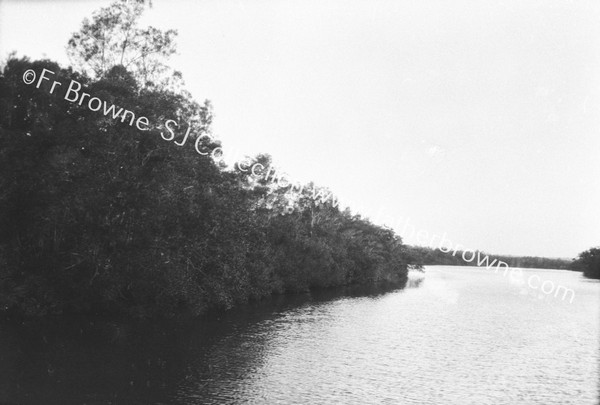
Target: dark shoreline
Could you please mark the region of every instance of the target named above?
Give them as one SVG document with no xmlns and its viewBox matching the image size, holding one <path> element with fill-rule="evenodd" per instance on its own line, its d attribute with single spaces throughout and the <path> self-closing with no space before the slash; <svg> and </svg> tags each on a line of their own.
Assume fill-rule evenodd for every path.
<svg viewBox="0 0 600 405">
<path fill-rule="evenodd" d="M 411 287 L 408 278 L 396 282 L 386 281 L 370 284 L 355 284 L 315 288 L 305 291 L 293 291 L 281 293 L 276 293 L 257 299 L 252 299 L 245 303 L 240 303 L 230 308 L 210 308 L 201 314 L 194 314 L 184 311 L 169 316 L 159 313 L 152 316 L 138 317 L 121 312 L 76 312 L 59 314 L 27 315 L 13 311 L 0 310 L 0 323 L 16 325 L 40 325 L 60 323 L 65 322 L 98 324 L 116 322 L 130 323 L 137 325 L 151 324 L 157 322 L 175 325 L 183 325 L 191 323 L 215 320 L 232 313 L 256 310 L 261 308 L 282 305 L 287 307 L 297 305 L 302 305 L 312 302 L 323 302 L 337 299 L 363 297 L 373 297 L 381 295 Z"/>
</svg>

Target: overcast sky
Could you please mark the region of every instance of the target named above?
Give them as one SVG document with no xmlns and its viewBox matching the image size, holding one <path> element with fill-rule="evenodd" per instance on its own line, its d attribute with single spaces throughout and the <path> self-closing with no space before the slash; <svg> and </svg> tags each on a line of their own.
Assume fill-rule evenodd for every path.
<svg viewBox="0 0 600 405">
<path fill-rule="evenodd" d="M 268 152 L 292 177 L 326 186 L 376 221 L 394 226 L 407 243 L 417 243 L 417 231 L 446 236 L 451 242 L 493 253 L 569 257 L 600 243 L 600 1 L 328 1 L 238 1 L 155 1 L 144 21 L 162 28 L 178 28 L 178 54 L 170 64 L 183 73 L 187 86 L 197 100 L 211 99 L 216 116 L 214 131 L 227 148 L 236 148 L 245 153 Z M 71 33 L 78 30 L 82 19 L 111 1 L 18 2 L 0 1 L 0 56 L 4 59 L 12 50 L 35 59 L 44 56 L 68 65 L 64 48 Z"/>
</svg>

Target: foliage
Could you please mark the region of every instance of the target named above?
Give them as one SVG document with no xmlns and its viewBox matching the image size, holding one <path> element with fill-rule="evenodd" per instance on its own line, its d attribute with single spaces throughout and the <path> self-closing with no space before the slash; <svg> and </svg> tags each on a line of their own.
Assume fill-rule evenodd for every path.
<svg viewBox="0 0 600 405">
<path fill-rule="evenodd" d="M 164 61 L 175 52 L 174 30 L 140 29 L 137 25 L 147 3 L 142 0 L 120 0 L 94 14 L 70 40 L 67 50 L 81 72 L 62 68 L 52 61 L 10 57 L 0 77 L 0 304 L 5 310 L 32 315 L 85 312 L 115 312 L 139 316 L 168 315 L 184 312 L 199 314 L 214 306 L 224 308 L 272 294 L 349 284 L 389 282 L 405 283 L 409 260 L 399 236 L 330 205 L 314 199 L 307 191 L 295 196 L 273 187 L 266 179 L 255 181 L 247 173 L 228 170 L 190 148 L 176 146 L 186 138 L 182 131 L 167 143 L 160 134 L 167 119 L 194 125 L 188 144 L 198 142 L 202 151 L 221 146 L 209 137 L 197 137 L 210 132 L 213 111 L 208 100 L 202 106 L 164 77 L 169 68 Z M 148 118 L 151 128 L 145 132 L 83 104 L 66 101 L 67 83 L 74 80 L 82 84 L 86 92 L 110 105 L 119 106 Z M 40 87 L 23 84 L 22 75 L 29 68 L 40 74 L 45 67 L 53 72 L 52 80 L 43 81 Z M 270 167 L 269 155 L 256 155 L 254 161 Z M 63 83 L 52 92 L 52 81 Z"/>
<path fill-rule="evenodd" d="M 580 253 L 577 257 L 572 264 L 571 269 L 578 271 L 583 271 L 585 277 L 597 279 L 600 279 L 600 247 L 594 247 Z"/>
<path fill-rule="evenodd" d="M 169 69 L 165 62 L 176 51 L 174 39 L 177 34 L 175 30 L 162 31 L 154 27 L 139 28 L 138 24 L 146 5 L 144 1 L 120 0 L 107 7 L 101 9 L 93 14 L 92 20 L 84 19 L 80 31 L 73 34 L 68 43 L 67 51 L 72 61 L 79 70 L 98 78 L 105 76 L 113 66 L 124 66 L 144 86 L 157 83 Z"/>
<path fill-rule="evenodd" d="M 199 131 L 191 136 L 209 131 L 212 118 L 210 104 L 200 105 L 187 96 L 162 88 L 144 88 L 132 73 L 120 65 L 109 69 L 103 77 L 92 79 L 50 61 L 10 58 L 0 78 L 0 303 L 4 309 L 32 315 L 84 312 L 113 312 L 138 316 L 171 315 L 183 312 L 198 314 L 215 307 L 225 308 L 276 293 L 351 284 L 404 283 L 409 261 L 399 236 L 340 209 L 314 200 L 308 191 L 295 197 L 249 178 L 247 173 L 225 170 L 208 157 L 197 154 L 193 148 L 178 147 L 173 142 L 182 140 L 183 130 L 172 143 L 162 139 L 158 127 L 146 132 L 64 99 L 66 84 L 50 94 L 50 81 L 46 81 L 37 89 L 22 82 L 23 71 L 49 69 L 62 84 L 77 79 L 91 95 L 147 117 L 151 123 L 162 123 L 167 118 L 194 122 Z M 271 162 L 268 154 L 255 157 L 267 167 Z M 286 206 L 298 207 L 287 215 Z M 219 144 L 203 145 L 210 149 Z"/>
</svg>

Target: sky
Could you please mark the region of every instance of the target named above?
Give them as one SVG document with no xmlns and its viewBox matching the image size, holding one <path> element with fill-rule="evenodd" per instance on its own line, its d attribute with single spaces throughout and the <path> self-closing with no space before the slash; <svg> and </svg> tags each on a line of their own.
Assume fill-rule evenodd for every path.
<svg viewBox="0 0 600 405">
<path fill-rule="evenodd" d="M 178 31 L 178 53 L 169 63 L 182 72 L 187 88 L 197 100 L 211 99 L 215 114 L 213 131 L 226 148 L 248 154 L 267 152 L 292 178 L 328 187 L 355 210 L 377 222 L 393 227 L 408 244 L 437 246 L 442 236 L 453 245 L 492 253 L 571 258 L 600 242 L 600 1 L 383 1 L 355 0 L 251 1 L 229 0 L 179 1 L 154 0 L 141 23 Z M 71 34 L 79 29 L 82 19 L 111 1 L 0 1 L 0 59 L 15 50 L 19 56 L 47 57 L 68 66 L 65 46 Z"/>
</svg>

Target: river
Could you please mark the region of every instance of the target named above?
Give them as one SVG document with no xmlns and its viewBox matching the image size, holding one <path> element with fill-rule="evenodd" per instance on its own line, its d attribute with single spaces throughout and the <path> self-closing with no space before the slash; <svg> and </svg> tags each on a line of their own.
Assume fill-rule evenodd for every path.
<svg viewBox="0 0 600 405">
<path fill-rule="evenodd" d="M 525 269 L 520 280 L 478 267 L 427 266 L 423 282 L 414 279 L 407 288 L 384 293 L 347 291 L 345 296 L 335 292 L 284 297 L 235 309 L 189 325 L 135 325 L 125 321 L 56 319 L 43 325 L 0 324 L 0 403 L 47 404 L 199 404 L 253 403 L 312 404 L 567 404 L 599 404 L 600 324 L 600 283 L 570 271 Z M 573 301 L 526 286 L 533 275 L 533 286 L 545 281 L 574 290 Z"/>
</svg>

